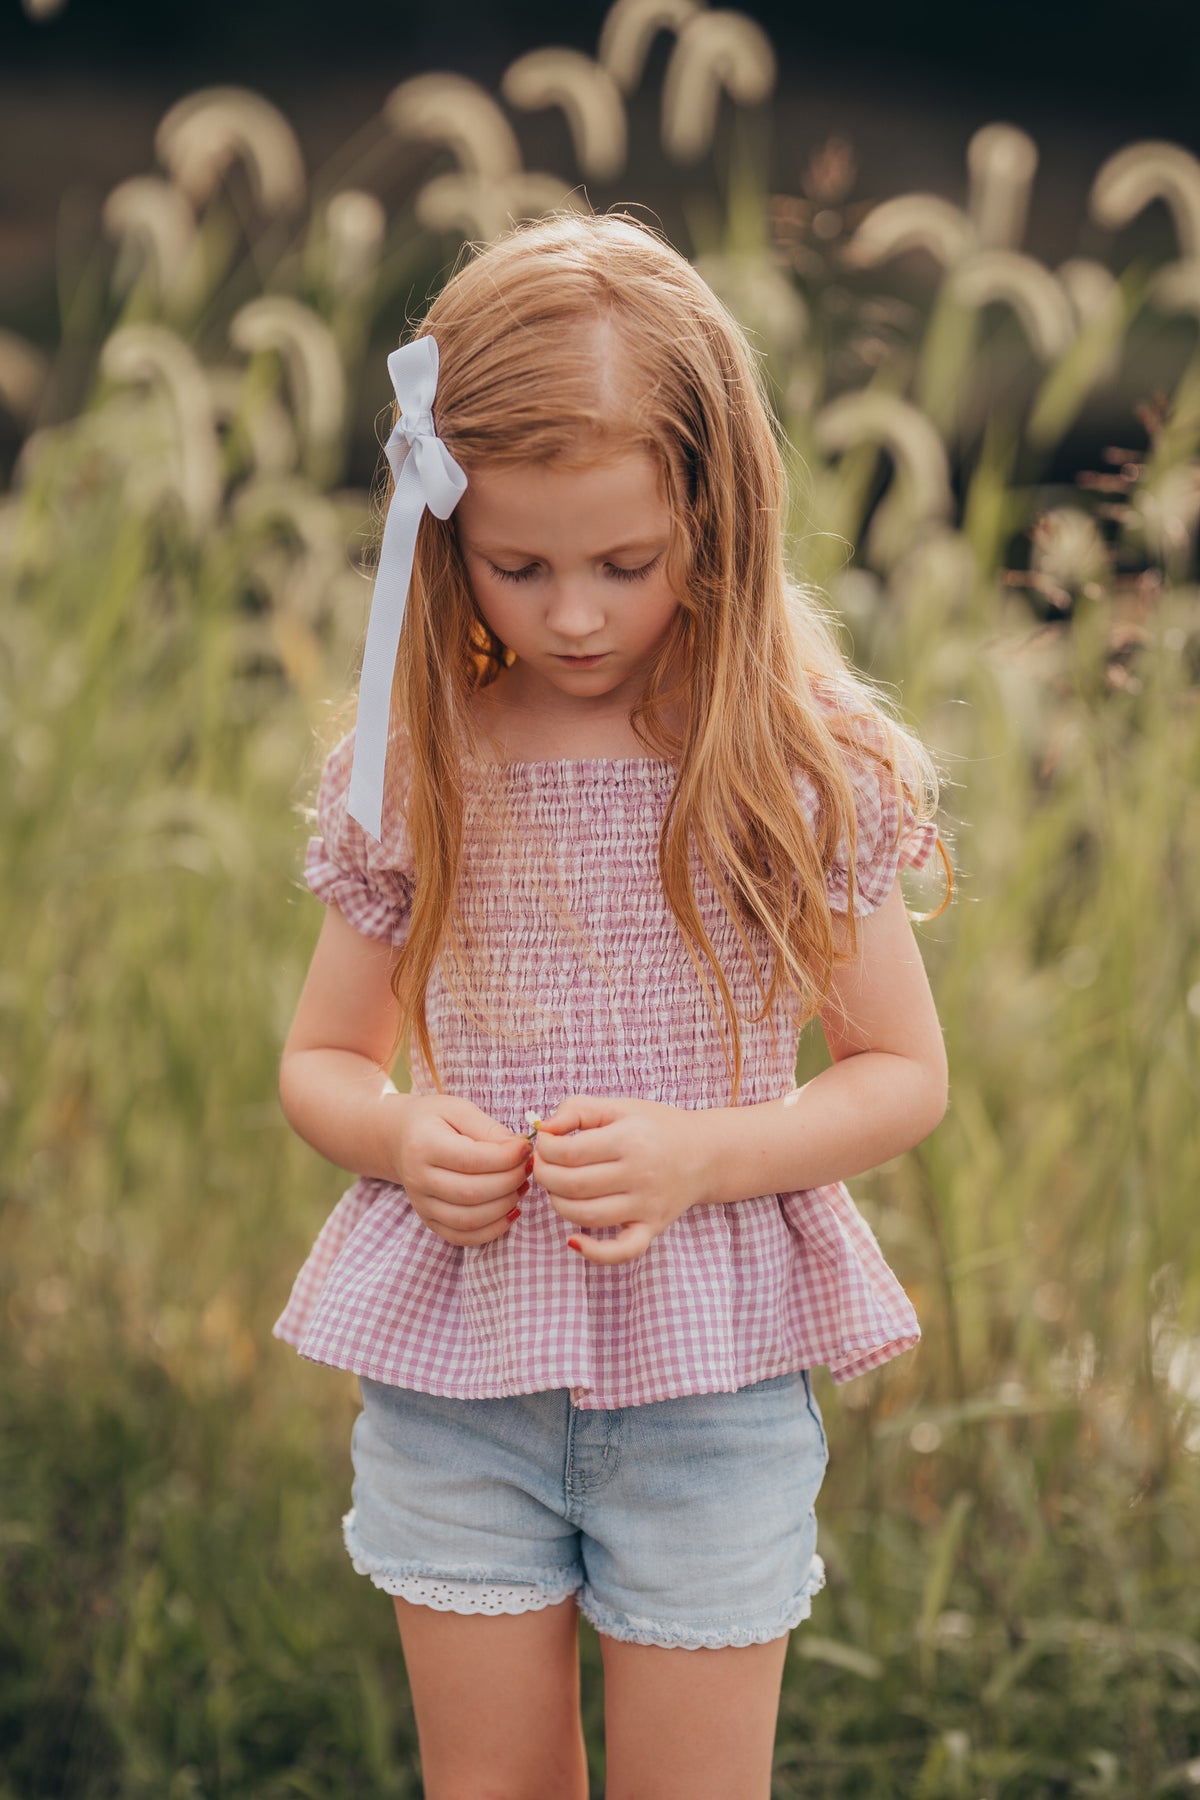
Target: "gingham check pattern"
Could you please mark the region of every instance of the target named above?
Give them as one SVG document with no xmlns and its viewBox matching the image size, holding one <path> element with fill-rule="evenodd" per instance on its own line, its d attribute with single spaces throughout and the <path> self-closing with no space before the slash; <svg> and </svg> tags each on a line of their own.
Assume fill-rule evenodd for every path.
<svg viewBox="0 0 1200 1800">
<path fill-rule="evenodd" d="M 503 1237 L 479 1248 L 451 1246 L 422 1223 L 399 1186 L 363 1177 L 342 1196 L 317 1238 L 273 1332 L 308 1358 L 388 1383 L 446 1396 L 489 1398 L 567 1386 L 580 1408 L 620 1407 L 739 1386 L 821 1364 L 841 1383 L 912 1347 L 921 1335 L 914 1310 L 843 1183 L 689 1210 L 635 1262 L 605 1269 L 566 1251 L 567 1228 L 537 1184 L 523 1197 L 521 1217 Z M 523 1130 L 527 1108 L 546 1114 L 569 1092 L 650 1098 L 682 1109 L 729 1105 L 729 1081 L 711 1015 L 657 877 L 657 837 L 674 770 L 649 758 L 520 763 L 467 776 L 468 860 L 462 892 L 503 1036 L 460 1012 L 437 967 L 426 1000 L 445 1091 L 465 1096 L 501 1123 Z M 385 814 L 383 843 L 370 839 L 346 810 L 353 733 L 327 759 L 305 869 L 308 886 L 371 939 L 403 944 L 412 892 L 411 859 L 402 820 Z M 745 1105 L 776 1099 L 794 1087 L 796 1031 L 778 1011 L 774 1046 L 768 1022 L 744 1023 L 762 1005 L 744 950 L 697 856 L 692 876 L 707 929 L 730 982 L 742 1023 Z M 850 763 L 857 808 L 856 913 L 867 914 L 885 901 L 900 865 L 925 866 L 935 851 L 936 826 L 897 828 L 895 799 L 869 766 Z M 520 828 L 515 849 L 484 829 L 498 790 L 505 791 Z M 847 909 L 845 854 L 827 878 L 833 906 Z M 429 1072 L 414 1058 L 413 1090 L 431 1091 Z"/>
</svg>

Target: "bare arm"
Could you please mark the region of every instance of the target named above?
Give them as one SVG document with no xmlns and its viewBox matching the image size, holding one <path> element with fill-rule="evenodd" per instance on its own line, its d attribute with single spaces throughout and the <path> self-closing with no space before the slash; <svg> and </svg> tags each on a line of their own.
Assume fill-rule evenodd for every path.
<svg viewBox="0 0 1200 1800">
<path fill-rule="evenodd" d="M 416 1095 L 399 1093 L 384 1064 L 394 1037 L 399 1012 L 389 983 L 397 951 L 356 931 L 335 906 L 329 906 L 281 1057 L 279 1088 L 282 1110 L 296 1133 L 338 1167 L 401 1185 L 425 1223 L 454 1244 L 486 1242 L 509 1228 L 529 1147 L 528 1139 L 510 1131 L 463 1098 L 442 1094 Z"/>
<path fill-rule="evenodd" d="M 411 1097 L 400 1094 L 384 1066 L 397 1024 L 397 1007 L 389 985 L 396 954 L 389 946 L 361 935 L 333 905 L 327 909 L 302 993 L 282 1051 L 279 1086 L 282 1109 L 296 1133 L 335 1165 L 359 1174 L 395 1181 L 393 1114 Z"/>
<path fill-rule="evenodd" d="M 568 1244 L 593 1263 L 626 1263 L 641 1254 L 692 1205 L 743 1200 L 832 1184 L 886 1161 L 928 1135 L 944 1115 L 947 1099 L 947 1060 L 932 997 L 898 883 L 882 906 L 859 921 L 858 956 L 836 968 L 833 987 L 820 1016 L 834 1064 L 806 1085 L 774 1102 L 736 1107 L 684 1109 L 641 1099 L 573 1095 L 565 1098 L 539 1129 L 534 1170 L 560 1216 L 581 1231 Z M 602 1241 L 586 1234 L 615 1224 L 621 1230 Z"/>
<path fill-rule="evenodd" d="M 730 1202 L 774 1192 L 801 1190 L 838 1182 L 877 1166 L 922 1141 L 944 1117 L 948 1097 L 948 1072 L 943 1038 L 926 974 L 898 882 L 881 908 L 859 920 L 859 956 L 839 967 L 821 1019 L 833 1066 L 778 1101 L 744 1107 L 714 1109 L 694 1115 L 703 1135 L 708 1176 L 703 1197 L 712 1202 Z"/>
</svg>

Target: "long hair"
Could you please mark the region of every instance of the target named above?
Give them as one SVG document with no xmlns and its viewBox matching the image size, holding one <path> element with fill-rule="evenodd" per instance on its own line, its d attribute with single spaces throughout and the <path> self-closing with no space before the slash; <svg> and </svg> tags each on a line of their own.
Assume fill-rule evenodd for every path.
<svg viewBox="0 0 1200 1800">
<path fill-rule="evenodd" d="M 843 751 L 876 765 L 923 822 L 937 812 L 938 775 L 923 744 L 886 712 L 887 700 L 850 668 L 820 602 L 787 574 L 783 537 L 786 482 L 781 436 L 743 332 L 690 264 L 651 228 L 629 215 L 568 212 L 518 227 L 489 246 L 466 246 L 467 258 L 439 292 L 414 335 L 435 334 L 440 361 L 435 428 L 465 470 L 553 459 L 577 465 L 625 450 L 646 450 L 656 462 L 673 525 L 666 572 L 679 605 L 630 722 L 648 753 L 677 767 L 657 846 L 661 885 L 716 1020 L 737 1104 L 743 1057 L 736 1007 L 702 919 L 689 869 L 689 843 L 695 848 L 749 955 L 765 1016 L 786 999 L 800 1028 L 827 1001 L 835 963 L 858 954 L 853 905 L 856 807 Z M 477 758 L 481 745 L 469 697 L 494 682 L 511 655 L 486 625 L 473 599 L 453 520 L 423 515 L 392 693 L 393 736 L 386 781 L 389 803 L 403 807 L 416 871 L 409 934 L 391 979 L 401 1016 L 393 1055 L 411 1031 L 434 1081 L 441 1086 L 424 1004 L 427 984 L 438 957 L 471 988 L 470 936 L 455 902 L 464 865 L 464 757 Z M 843 840 L 849 849 L 850 910 L 847 946 L 837 955 L 825 877 Z M 796 770 L 806 771 L 818 803 L 815 834 L 797 793 Z M 769 975 L 760 966 L 750 933 L 771 946 Z M 669 728 L 668 709 L 684 695 L 682 731 Z"/>
</svg>

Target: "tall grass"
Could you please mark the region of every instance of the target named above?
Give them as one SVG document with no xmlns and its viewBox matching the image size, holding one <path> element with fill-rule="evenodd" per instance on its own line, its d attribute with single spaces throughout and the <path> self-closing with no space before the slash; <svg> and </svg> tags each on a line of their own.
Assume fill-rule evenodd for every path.
<svg viewBox="0 0 1200 1800">
<path fill-rule="evenodd" d="M 836 264 L 814 212 L 849 204 L 845 160 L 814 161 L 787 239 L 744 163 L 721 197 L 697 181 L 696 253 L 758 330 L 798 459 L 793 543 L 844 618 L 856 660 L 895 685 L 950 776 L 944 816 L 959 894 L 952 909 L 919 930 L 951 1056 L 951 1110 L 923 1146 L 855 1183 L 855 1193 L 913 1294 L 926 1330 L 917 1353 L 843 1389 L 822 1389 L 834 1457 L 820 1513 L 830 1586 L 792 1642 L 778 1743 L 778 1797 L 1148 1795 L 1200 1787 L 1200 1279 L 1193 1249 L 1197 1032 L 1200 1030 L 1200 606 L 1194 584 L 1199 382 L 1177 350 L 1170 389 L 1127 425 L 1132 449 L 1072 487 L 1049 485 L 1038 419 L 1062 432 L 1095 389 L 1070 345 L 1044 367 L 993 309 L 965 313 L 948 267 L 924 308 L 897 300 L 879 277 Z M 253 294 L 227 281 L 254 261 L 216 195 L 197 214 L 208 286 L 114 298 L 98 261 L 73 272 L 67 310 L 97 382 L 75 414 L 33 434 L 0 522 L 0 1797 L 419 1795 L 412 1720 L 390 1605 L 348 1567 L 336 1525 L 347 1503 L 354 1380 L 301 1362 L 269 1337 L 293 1276 L 340 1180 L 288 1132 L 275 1101 L 277 1060 L 320 910 L 299 883 L 313 727 L 347 683 L 364 617 L 367 585 L 352 567 L 366 496 L 338 488 L 353 405 L 338 422 L 312 389 L 327 339 L 279 309 L 248 315 L 241 375 L 212 348 Z M 351 294 L 320 263 L 325 216 L 315 203 L 305 255 L 278 250 L 278 294 L 290 273 L 335 346 L 344 395 L 378 384 L 360 374 L 373 326 L 394 342 L 396 273 L 436 267 L 445 242 L 406 213 Z M 1116 347 L 1168 330 L 1153 311 L 1153 270 L 1123 275 Z M 598 1651 L 584 1630 L 586 1710 L 596 1792 L 603 1790 Z M 801 1079 L 825 1059 L 818 1039 L 801 1045 Z M 936 880 L 910 889 L 916 907 L 935 906 Z"/>
</svg>

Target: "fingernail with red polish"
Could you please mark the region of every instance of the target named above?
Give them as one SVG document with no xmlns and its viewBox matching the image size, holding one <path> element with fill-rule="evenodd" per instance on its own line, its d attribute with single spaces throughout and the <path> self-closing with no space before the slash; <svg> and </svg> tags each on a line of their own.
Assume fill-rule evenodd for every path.
<svg viewBox="0 0 1200 1800">
<path fill-rule="evenodd" d="M 508 1213 L 506 1217 L 508 1221 L 514 1221 L 521 1216 L 521 1208 L 515 1205 Z"/>
<path fill-rule="evenodd" d="M 572 1237 L 567 1240 L 567 1246 L 580 1254 L 583 1254 L 581 1244 L 576 1238 Z"/>
<path fill-rule="evenodd" d="M 517 1191 L 519 1195 L 523 1195 L 528 1191 L 530 1184 L 527 1179 L 519 1188 Z"/>
<path fill-rule="evenodd" d="M 532 1155 L 526 1162 L 524 1168 L 525 1175 L 531 1175 L 533 1171 L 534 1163 Z"/>
</svg>

